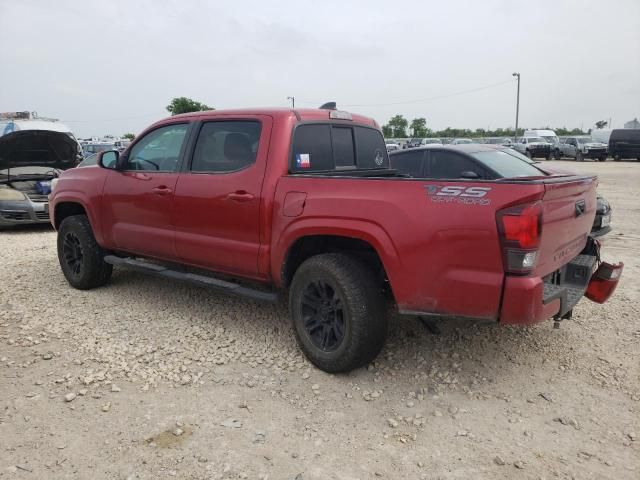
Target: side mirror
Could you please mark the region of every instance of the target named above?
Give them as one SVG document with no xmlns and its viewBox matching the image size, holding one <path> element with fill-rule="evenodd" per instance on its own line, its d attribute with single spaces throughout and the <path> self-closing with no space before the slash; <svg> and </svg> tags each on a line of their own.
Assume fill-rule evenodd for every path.
<svg viewBox="0 0 640 480">
<path fill-rule="evenodd" d="M 119 152 L 115 150 L 111 150 L 109 151 L 105 151 L 98 153 L 98 157 L 97 162 L 100 167 L 108 169 L 116 170 L 118 162 L 119 156 Z"/>
<path fill-rule="evenodd" d="M 461 171 L 460 177 L 466 179 L 476 179 L 480 178 L 480 175 L 477 173 L 473 171 L 463 171 L 462 173 Z"/>
</svg>

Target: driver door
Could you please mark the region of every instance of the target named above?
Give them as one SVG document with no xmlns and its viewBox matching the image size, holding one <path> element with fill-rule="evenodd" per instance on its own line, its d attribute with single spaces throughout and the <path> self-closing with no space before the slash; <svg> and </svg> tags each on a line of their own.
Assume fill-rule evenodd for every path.
<svg viewBox="0 0 640 480">
<path fill-rule="evenodd" d="M 108 176 L 103 189 L 102 218 L 104 230 L 114 248 L 135 254 L 167 259 L 175 258 L 174 235 L 175 230 L 171 222 L 174 192 L 185 147 L 187 135 L 190 127 L 189 122 L 161 126 L 144 134 L 121 158 L 124 168 Z"/>
</svg>

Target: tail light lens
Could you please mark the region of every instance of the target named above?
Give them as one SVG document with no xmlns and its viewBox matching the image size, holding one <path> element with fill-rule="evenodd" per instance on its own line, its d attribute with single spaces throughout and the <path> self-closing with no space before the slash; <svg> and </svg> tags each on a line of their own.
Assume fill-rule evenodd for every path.
<svg viewBox="0 0 640 480">
<path fill-rule="evenodd" d="M 536 264 L 541 235 L 542 223 L 542 210 L 541 201 L 530 204 L 520 205 L 501 210 L 497 214 L 497 225 L 503 252 L 505 270 L 510 273 L 521 274 L 531 273 Z"/>
<path fill-rule="evenodd" d="M 589 282 L 585 296 L 594 302 L 602 304 L 607 301 L 614 292 L 621 276 L 624 265 L 622 262 L 615 265 L 603 262 L 593 274 Z"/>
</svg>

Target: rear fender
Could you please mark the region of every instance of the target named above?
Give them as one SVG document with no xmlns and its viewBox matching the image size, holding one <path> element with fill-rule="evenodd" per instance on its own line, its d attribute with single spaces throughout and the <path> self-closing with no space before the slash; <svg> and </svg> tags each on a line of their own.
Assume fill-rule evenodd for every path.
<svg viewBox="0 0 640 480">
<path fill-rule="evenodd" d="M 289 224 L 279 236 L 272 239 L 272 245 L 274 245 L 274 251 L 271 262 L 271 276 L 278 287 L 282 285 L 281 269 L 289 250 L 298 239 L 309 236 L 324 235 L 339 236 L 358 239 L 368 243 L 375 249 L 382 263 L 393 291 L 394 279 L 401 270 L 401 266 L 397 250 L 390 237 L 384 229 L 375 223 L 361 220 L 330 218 L 303 218 Z"/>
</svg>

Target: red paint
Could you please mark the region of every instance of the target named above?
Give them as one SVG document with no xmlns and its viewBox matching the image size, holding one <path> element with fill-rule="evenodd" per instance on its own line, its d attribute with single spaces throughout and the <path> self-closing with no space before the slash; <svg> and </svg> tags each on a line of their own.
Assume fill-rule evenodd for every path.
<svg viewBox="0 0 640 480">
<path fill-rule="evenodd" d="M 583 249 L 596 211 L 595 177 L 568 177 L 544 183 L 512 182 L 435 181 L 404 178 L 348 178 L 288 175 L 292 129 L 299 121 L 329 120 L 328 110 L 270 109 L 202 112 L 172 117 L 157 123 L 149 129 L 170 123 L 224 120 L 258 120 L 263 125 L 255 164 L 243 170 L 224 174 L 125 172 L 96 168 L 73 169 L 63 173 L 51 198 L 51 213 L 63 202 L 76 202 L 86 209 L 97 239 L 104 248 L 186 264 L 281 286 L 282 266 L 291 245 L 305 235 L 336 235 L 360 239 L 370 244 L 380 255 L 399 310 L 495 319 L 507 323 L 531 323 L 551 317 L 558 311 L 559 301 L 542 305 L 542 278 L 567 263 Z M 537 262 L 528 276 L 505 275 L 497 212 L 524 204 L 525 218 L 505 226 L 513 239 L 538 250 Z M 427 194 L 427 185 L 474 187 L 491 187 L 486 204 L 472 204 Z M 353 122 L 336 120 L 336 123 L 376 125 L 374 121 L 354 114 Z M 585 200 L 585 213 L 576 219 L 575 201 Z"/>
</svg>

